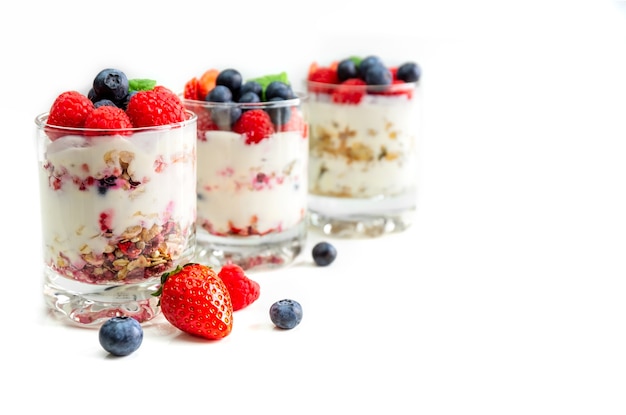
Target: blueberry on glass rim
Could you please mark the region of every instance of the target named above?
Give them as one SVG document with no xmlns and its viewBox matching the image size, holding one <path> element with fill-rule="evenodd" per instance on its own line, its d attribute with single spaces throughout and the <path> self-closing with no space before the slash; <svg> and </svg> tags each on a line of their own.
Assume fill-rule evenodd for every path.
<svg viewBox="0 0 626 415">
<path fill-rule="evenodd" d="M 413 62 L 406 62 L 398 67 L 396 76 L 400 80 L 407 82 L 415 82 L 419 81 L 421 74 L 421 69 L 417 63 Z"/>
</svg>

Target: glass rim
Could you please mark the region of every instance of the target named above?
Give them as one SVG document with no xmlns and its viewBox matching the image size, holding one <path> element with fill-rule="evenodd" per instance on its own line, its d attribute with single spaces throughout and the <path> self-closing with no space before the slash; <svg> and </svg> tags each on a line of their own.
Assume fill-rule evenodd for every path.
<svg viewBox="0 0 626 415">
<path fill-rule="evenodd" d="M 343 90 L 349 90 L 371 92 L 396 92 L 414 90 L 419 86 L 420 81 L 412 82 L 400 82 L 387 85 L 353 85 L 341 83 L 337 84 L 306 80 L 306 85 L 309 90 L 313 89 L 312 93 L 318 93 L 322 91 L 333 91 L 340 88 Z"/>
<path fill-rule="evenodd" d="M 175 128 L 181 128 L 194 123 L 197 121 L 197 114 L 185 108 L 187 119 L 180 122 L 162 125 L 141 127 L 137 127 L 117 129 L 88 128 L 82 127 L 72 127 L 52 125 L 47 124 L 47 120 L 50 114 L 50 111 L 39 114 L 35 118 L 35 123 L 38 128 L 60 131 L 69 132 L 79 135 L 81 135 L 85 132 L 95 133 L 100 132 L 105 132 L 136 133 L 149 131 L 168 130 Z"/>
<path fill-rule="evenodd" d="M 247 110 L 252 109 L 259 109 L 278 108 L 298 106 L 304 101 L 305 101 L 308 95 L 303 92 L 293 92 L 297 97 L 285 100 L 266 101 L 246 103 L 234 102 L 219 102 L 199 100 L 184 98 L 184 94 L 178 94 L 184 104 L 202 106 L 206 108 L 239 108 Z"/>
</svg>

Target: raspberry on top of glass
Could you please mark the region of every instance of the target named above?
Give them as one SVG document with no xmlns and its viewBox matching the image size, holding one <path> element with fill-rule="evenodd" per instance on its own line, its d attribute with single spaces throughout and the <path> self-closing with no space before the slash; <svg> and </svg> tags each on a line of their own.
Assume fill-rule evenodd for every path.
<svg viewBox="0 0 626 415">
<path fill-rule="evenodd" d="M 238 70 L 230 68 L 220 70 L 211 67 L 199 77 L 194 77 L 185 84 L 183 96 L 186 107 L 198 115 L 198 227 L 211 235 L 223 237 L 238 236 L 262 236 L 286 232 L 303 222 L 306 209 L 306 169 L 308 150 L 308 127 L 301 110 L 301 98 L 293 90 L 285 72 L 245 80 Z"/>
<path fill-rule="evenodd" d="M 131 283 L 159 276 L 193 251 L 192 243 L 195 233 L 195 115 L 185 110 L 182 100 L 170 90 L 150 79 L 128 79 L 125 72 L 108 67 L 97 74 L 89 91 L 68 90 L 58 95 L 47 114 L 40 115 L 36 121 L 45 137 L 41 139 L 39 152 L 44 260 L 49 267 L 65 277 L 90 284 Z"/>
<path fill-rule="evenodd" d="M 104 69 L 98 73 L 94 79 L 92 88 L 85 94 L 78 91 L 72 90 L 61 93 L 55 100 L 51 107 L 45 124 L 50 127 L 61 127 L 104 131 L 85 131 L 90 135 L 117 135 L 121 133 L 113 130 L 125 130 L 135 128 L 160 126 L 182 122 L 189 118 L 179 97 L 166 87 L 157 85 L 156 81 L 147 79 L 128 79 L 125 73 L 116 69 Z M 54 133 L 50 138 L 54 140 L 60 137 Z M 132 131 L 124 131 L 120 134 L 129 135 Z"/>
</svg>

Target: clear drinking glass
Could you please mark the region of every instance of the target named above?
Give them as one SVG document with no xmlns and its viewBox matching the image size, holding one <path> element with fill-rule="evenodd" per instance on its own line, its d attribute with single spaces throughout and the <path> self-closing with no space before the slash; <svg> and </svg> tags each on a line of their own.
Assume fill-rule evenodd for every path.
<svg viewBox="0 0 626 415">
<path fill-rule="evenodd" d="M 420 138 L 420 90 L 417 83 L 395 83 L 387 86 L 327 84 L 307 81 L 308 97 L 305 107 L 310 129 L 309 180 L 309 219 L 312 227 L 328 235 L 348 237 L 374 236 L 406 230 L 412 223 L 417 202 L 418 170 L 418 149 Z M 348 99 L 340 100 L 334 99 L 335 90 Z"/>
<path fill-rule="evenodd" d="M 228 262 L 238 264 L 244 269 L 261 268 L 273 268 L 289 264 L 301 251 L 306 241 L 307 229 L 306 214 L 307 198 L 308 127 L 303 118 L 301 107 L 304 96 L 300 95 L 293 99 L 252 103 L 221 103 L 183 99 L 185 107 L 198 115 L 197 223 L 198 239 L 197 262 L 219 267 Z M 258 116 L 256 122 L 245 125 L 233 121 L 242 118 L 242 114 L 254 111 Z M 257 130 L 254 134 L 247 129 Z"/>
<path fill-rule="evenodd" d="M 158 313 L 157 298 L 151 295 L 159 287 L 161 274 L 192 260 L 195 248 L 196 184 L 196 115 L 188 111 L 187 121 L 164 126 L 118 130 L 103 130 L 51 127 L 46 125 L 48 114 L 41 114 L 35 118 L 41 202 L 44 276 L 44 296 L 49 307 L 59 312 L 73 322 L 82 325 L 98 325 L 110 317 L 123 315 L 130 316 L 141 322 L 150 320 Z"/>
</svg>

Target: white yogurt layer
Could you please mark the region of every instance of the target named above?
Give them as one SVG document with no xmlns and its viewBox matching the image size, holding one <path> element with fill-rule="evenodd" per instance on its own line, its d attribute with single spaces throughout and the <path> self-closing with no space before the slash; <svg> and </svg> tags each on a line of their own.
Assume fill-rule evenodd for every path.
<svg viewBox="0 0 626 415">
<path fill-rule="evenodd" d="M 310 194 L 336 197 L 357 198 L 370 198 L 391 197 L 411 190 L 415 187 L 417 170 L 416 164 L 419 117 L 417 98 L 410 99 L 405 95 L 393 96 L 365 95 L 359 104 L 339 104 L 331 102 L 327 94 L 312 94 L 305 106 L 310 126 L 309 189 Z"/>
<path fill-rule="evenodd" d="M 306 208 L 306 195 L 308 140 L 302 136 L 302 131 L 279 132 L 255 144 L 245 145 L 245 136 L 229 131 L 206 131 L 206 141 L 198 141 L 197 191 L 198 195 L 197 213 L 198 217 L 198 230 L 202 229 L 214 235 L 230 235 L 265 234 L 285 231 L 297 225 L 304 219 Z"/>
<path fill-rule="evenodd" d="M 46 139 L 44 153 L 40 157 L 40 185 L 45 263 L 61 268 L 68 267 L 75 271 L 85 267 L 85 254 L 96 263 L 103 254 L 111 251 L 110 244 L 140 228 L 156 231 L 168 223 L 175 222 L 184 234 L 175 236 L 187 238 L 193 227 L 196 216 L 195 183 L 196 179 L 195 165 L 196 129 L 184 127 L 163 131 L 141 132 L 128 137 L 114 136 L 94 137 L 66 136 L 52 142 Z M 181 241 L 182 245 L 168 244 L 169 254 L 174 260 L 186 244 Z M 98 179 L 108 178 L 109 184 L 104 191 Z M 142 236 L 138 235 L 132 241 L 137 242 Z M 89 275 L 80 277 L 89 281 Z"/>
</svg>

